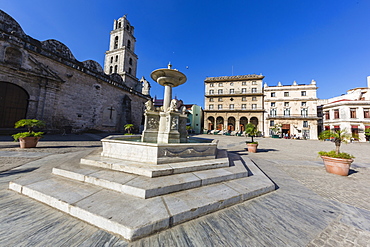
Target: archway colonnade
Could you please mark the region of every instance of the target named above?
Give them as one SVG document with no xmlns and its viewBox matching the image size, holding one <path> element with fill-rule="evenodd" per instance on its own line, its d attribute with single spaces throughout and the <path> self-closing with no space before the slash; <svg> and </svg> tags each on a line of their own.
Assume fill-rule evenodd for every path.
<svg viewBox="0 0 370 247">
<path fill-rule="evenodd" d="M 217 116 L 209 116 L 206 120 L 205 128 L 208 130 L 224 130 L 240 132 L 245 130 L 245 125 L 249 124 L 247 123 L 252 123 L 257 126 L 258 129 L 260 129 L 258 125 L 260 121 L 257 117 L 253 116 L 248 118 L 244 116 L 242 117 L 237 118 L 232 116 L 228 117 Z"/>
</svg>

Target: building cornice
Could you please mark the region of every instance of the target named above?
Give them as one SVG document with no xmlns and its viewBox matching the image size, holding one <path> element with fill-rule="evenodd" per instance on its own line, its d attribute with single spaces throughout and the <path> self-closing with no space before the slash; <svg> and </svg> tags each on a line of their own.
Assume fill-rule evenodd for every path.
<svg viewBox="0 0 370 247">
<path fill-rule="evenodd" d="M 234 81 L 251 80 L 261 80 L 265 77 L 262 75 L 250 74 L 248 75 L 228 76 L 214 77 L 207 77 L 204 82 L 206 83 L 211 82 L 217 82 Z"/>
<path fill-rule="evenodd" d="M 370 101 L 339 101 L 341 102 L 329 103 L 328 103 L 322 106 L 323 109 L 334 108 L 332 107 L 349 106 L 366 106 L 370 108 Z"/>
</svg>

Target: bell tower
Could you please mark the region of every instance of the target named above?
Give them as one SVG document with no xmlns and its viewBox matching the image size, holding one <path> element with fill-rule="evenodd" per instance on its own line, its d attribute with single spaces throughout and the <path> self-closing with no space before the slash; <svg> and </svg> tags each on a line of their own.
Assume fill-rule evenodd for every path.
<svg viewBox="0 0 370 247">
<path fill-rule="evenodd" d="M 134 36 L 134 28 L 127 19 L 126 15 L 114 21 L 113 29 L 110 33 L 110 39 L 109 50 L 105 54 L 104 72 L 109 75 L 115 73 L 119 74 L 122 78 L 126 86 L 130 87 L 137 91 L 141 92 L 141 84 L 136 77 L 137 69 L 137 61 L 138 57 L 135 53 L 135 46 L 136 40 Z"/>
</svg>

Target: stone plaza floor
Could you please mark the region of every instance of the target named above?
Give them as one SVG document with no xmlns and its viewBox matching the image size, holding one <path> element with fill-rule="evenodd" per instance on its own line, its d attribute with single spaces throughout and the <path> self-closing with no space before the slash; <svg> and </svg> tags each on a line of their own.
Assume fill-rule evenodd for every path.
<svg viewBox="0 0 370 247">
<path fill-rule="evenodd" d="M 353 154 L 356 158 L 348 178 L 327 173 L 317 152 L 321 150 L 334 150 L 334 143 L 311 140 L 293 140 L 262 138 L 256 138 L 259 143 L 258 153 L 248 153 L 245 142 L 251 138 L 227 136 L 199 135 L 201 137 L 219 139 L 219 147 L 245 158 L 249 158 L 277 185 L 275 191 L 242 203 L 190 221 L 136 241 L 128 242 L 115 235 L 106 232 L 43 204 L 7 189 L 9 182 L 32 173 L 41 174 L 51 172 L 52 168 L 65 163 L 75 162 L 89 153 L 101 147 L 100 140 L 103 136 L 94 134 L 82 134 L 84 135 L 46 136 L 35 149 L 18 149 L 18 143 L 12 142 L 10 137 L 0 136 L 0 246 L 370 246 L 370 143 L 354 143 L 342 145 L 342 151 Z"/>
</svg>

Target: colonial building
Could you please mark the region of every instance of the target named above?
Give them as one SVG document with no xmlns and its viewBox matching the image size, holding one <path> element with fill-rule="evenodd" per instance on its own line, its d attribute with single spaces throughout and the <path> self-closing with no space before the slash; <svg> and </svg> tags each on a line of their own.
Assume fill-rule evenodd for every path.
<svg viewBox="0 0 370 247">
<path fill-rule="evenodd" d="M 34 118 L 46 121 L 48 130 L 59 130 L 65 128 L 80 131 L 91 129 L 106 131 L 122 131 L 125 123 L 131 123 L 138 127 L 142 124 L 144 103 L 151 97 L 142 93 L 141 85 L 136 76 L 137 55 L 134 53 L 135 41 L 133 34 L 133 28 L 124 16 L 115 22 L 111 37 L 110 49 L 107 53 L 105 69 L 112 73 L 104 73 L 102 68 L 97 62 L 90 60 L 81 62 L 76 59 L 68 47 L 56 40 L 39 41 L 25 34 L 20 25 L 11 17 L 0 9 L 0 129 L 6 129 L 13 128 L 16 121 L 23 118 Z M 151 86 L 146 85 L 147 90 Z"/>
<path fill-rule="evenodd" d="M 322 108 L 323 120 L 323 129 L 326 130 L 330 129 L 341 130 L 346 129 L 348 133 L 352 134 L 353 139 L 364 142 L 369 138 L 364 135 L 365 129 L 370 128 L 370 75 L 367 79 L 367 87 L 359 88 L 355 88 L 347 91 L 347 93 L 341 96 L 319 101 L 320 107 Z"/>
<path fill-rule="evenodd" d="M 187 125 L 191 127 L 192 131 L 192 133 L 196 134 L 200 134 L 202 133 L 203 113 L 201 106 L 193 104 L 188 104 L 190 105 L 185 105 L 186 107 L 186 113 L 188 117 Z"/>
<path fill-rule="evenodd" d="M 265 103 L 266 116 L 265 129 L 270 136 L 276 134 L 276 126 L 279 126 L 280 130 L 280 135 L 287 136 L 296 136 L 297 138 L 316 139 L 318 138 L 318 122 L 319 118 L 317 115 L 317 95 L 316 97 L 317 88 L 316 83 L 313 79 L 310 84 L 306 85 L 297 84 L 294 80 L 292 85 L 283 86 L 279 81 L 278 86 L 272 86 L 264 85 Z"/>
<path fill-rule="evenodd" d="M 263 92 L 262 83 L 264 76 L 260 75 L 252 74 L 250 75 L 212 77 L 205 78 L 205 98 L 204 121 L 204 128 L 208 130 L 245 131 L 245 125 L 250 122 L 256 125 L 259 131 L 264 132 L 263 126 L 264 118 Z"/>
</svg>

